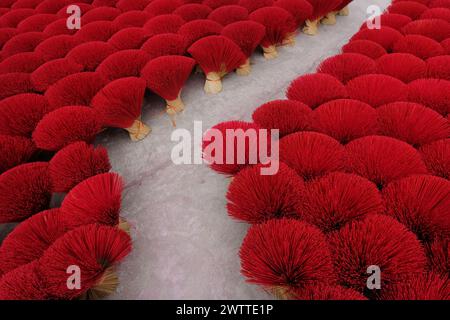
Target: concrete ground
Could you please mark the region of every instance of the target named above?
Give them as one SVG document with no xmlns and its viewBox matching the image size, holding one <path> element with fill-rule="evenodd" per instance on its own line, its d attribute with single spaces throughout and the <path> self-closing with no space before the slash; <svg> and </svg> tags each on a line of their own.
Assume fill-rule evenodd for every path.
<svg viewBox="0 0 450 320">
<path fill-rule="evenodd" d="M 173 128 L 164 112 L 164 104 L 159 97 L 150 97 L 144 107 L 143 120 L 154 129 L 150 136 L 138 143 L 131 142 L 125 132 L 120 130 L 110 130 L 99 137 L 98 143 L 107 146 L 114 171 L 121 174 L 126 183 L 123 199 L 122 215 L 132 224 L 133 251 L 119 267 L 120 287 L 111 299 L 267 299 L 272 297 L 257 286 L 246 284 L 240 273 L 239 248 L 248 226 L 230 219 L 227 214 L 225 197 L 229 180 L 214 172 L 204 165 L 174 165 L 170 157 L 172 148 L 177 144 L 170 139 Z M 367 15 L 366 10 L 369 5 L 378 5 L 384 10 L 389 0 L 356 0 L 350 6 L 350 16 L 339 17 L 336 26 L 321 26 L 319 36 L 311 37 L 300 33 L 295 47 L 281 48 L 277 59 L 266 62 L 260 53 L 253 56 L 253 73 L 247 77 L 241 77 L 234 74 L 229 75 L 223 80 L 224 91 L 217 95 L 206 95 L 203 91 L 204 76 L 200 74 L 191 77 L 183 91 L 182 97 L 186 105 L 184 113 L 177 117 L 177 127 L 193 131 L 194 121 L 202 121 L 204 130 L 220 122 L 230 120 L 241 120 L 250 121 L 253 110 L 263 103 L 284 97 L 284 93 L 290 82 L 300 75 L 314 71 L 318 64 L 326 58 L 338 53 L 340 49 L 357 30 Z"/>
</svg>

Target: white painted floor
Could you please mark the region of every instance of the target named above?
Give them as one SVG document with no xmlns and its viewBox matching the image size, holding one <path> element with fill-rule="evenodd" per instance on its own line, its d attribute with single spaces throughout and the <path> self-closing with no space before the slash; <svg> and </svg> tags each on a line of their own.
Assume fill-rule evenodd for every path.
<svg viewBox="0 0 450 320">
<path fill-rule="evenodd" d="M 114 170 L 125 178 L 126 188 L 124 193 L 122 214 L 132 225 L 133 251 L 120 266 L 119 273 L 121 284 L 113 299 L 264 299 L 272 298 L 257 286 L 246 284 L 240 273 L 239 248 L 248 226 L 231 220 L 227 215 L 225 197 L 229 180 L 202 165 L 173 165 L 170 157 L 171 149 L 176 143 L 169 140 L 173 129 L 164 111 L 164 103 L 157 97 L 151 97 L 144 109 L 143 120 L 154 129 L 151 135 L 139 143 L 132 143 L 125 132 L 120 130 L 109 131 L 99 138 L 98 142 L 107 146 Z M 187 110 L 177 118 L 177 127 L 192 130 L 194 121 L 202 121 L 204 130 L 220 122 L 230 120 L 251 120 L 252 111 L 264 102 L 284 97 L 284 92 L 291 81 L 301 74 L 313 72 L 318 64 L 327 57 L 338 53 L 340 49 L 357 30 L 365 18 L 367 6 L 375 4 L 384 9 L 389 0 L 355 0 L 350 7 L 350 17 L 339 17 L 336 26 L 321 26 L 319 36 L 311 37 L 300 33 L 295 47 L 280 48 L 278 60 L 265 61 L 262 55 L 253 55 L 253 73 L 246 78 L 231 74 L 224 79 L 224 92 L 214 96 L 203 94 L 203 76 L 198 74 L 190 79 L 182 94 Z"/>
</svg>

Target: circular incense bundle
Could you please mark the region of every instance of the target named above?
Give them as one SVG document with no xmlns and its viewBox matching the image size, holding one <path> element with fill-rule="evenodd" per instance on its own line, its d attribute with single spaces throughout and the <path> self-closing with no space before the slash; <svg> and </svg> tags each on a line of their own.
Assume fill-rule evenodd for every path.
<svg viewBox="0 0 450 320">
<path fill-rule="evenodd" d="M 214 94 L 222 91 L 222 84 L 221 79 L 227 74 L 245 63 L 246 58 L 239 47 L 231 40 L 223 36 L 209 36 L 196 41 L 188 50 L 188 51 L 198 63 L 206 75 L 206 80 L 204 88 L 205 92 Z"/>
<path fill-rule="evenodd" d="M 294 17 L 289 12 L 282 8 L 273 6 L 274 7 L 264 7 L 256 10 L 250 14 L 249 19 L 264 25 L 266 29 L 266 33 L 260 44 L 264 52 L 264 57 L 267 59 L 273 59 L 277 57 L 278 53 L 276 47 L 282 45 L 288 45 L 295 44 L 296 24 Z"/>
<path fill-rule="evenodd" d="M 174 126 L 176 125 L 174 118 L 175 114 L 184 110 L 184 104 L 181 98 L 181 91 L 184 85 L 192 71 L 195 65 L 195 61 L 191 58 L 180 56 L 169 55 L 156 58 L 148 62 L 142 70 L 142 76 L 147 82 L 148 88 L 166 100 L 166 110 L 171 119 Z"/>
<path fill-rule="evenodd" d="M 115 265 L 123 259 L 131 250 L 131 240 L 128 234 L 123 231 L 113 227 L 91 224 L 71 230 L 55 241 L 44 253 L 38 261 L 37 271 L 42 281 L 42 287 L 48 295 L 62 299 L 73 299 L 79 297 L 89 299 L 95 299 L 104 297 L 115 291 L 118 285 L 118 279 L 114 269 Z M 78 266 L 81 277 L 81 289 L 72 289 L 67 285 L 68 275 L 67 271 L 70 266 Z"/>
<path fill-rule="evenodd" d="M 98 114 L 99 121 L 105 126 L 122 128 L 128 131 L 132 141 L 139 141 L 145 138 L 152 130 L 141 121 L 142 102 L 144 98 L 146 85 L 144 80 L 136 77 L 119 78 L 111 82 L 101 89 L 93 98 L 91 104 L 94 109 Z"/>
<path fill-rule="evenodd" d="M 239 22 L 232 23 L 228 25 L 223 29 L 221 34 L 226 37 L 232 40 L 238 45 L 244 54 L 247 58 L 244 64 L 243 64 L 237 68 L 236 73 L 239 75 L 249 75 L 251 71 L 250 57 L 263 38 L 265 34 L 265 27 L 257 22 L 251 21 L 237 21 Z"/>
<path fill-rule="evenodd" d="M 318 24 L 320 20 L 324 24 L 336 24 L 336 19 L 335 17 L 336 13 L 335 9 L 338 7 L 342 0 L 308 0 L 313 7 L 313 13 L 305 23 L 307 25 L 303 28 L 303 32 L 308 35 L 316 35 L 318 31 Z"/>
</svg>

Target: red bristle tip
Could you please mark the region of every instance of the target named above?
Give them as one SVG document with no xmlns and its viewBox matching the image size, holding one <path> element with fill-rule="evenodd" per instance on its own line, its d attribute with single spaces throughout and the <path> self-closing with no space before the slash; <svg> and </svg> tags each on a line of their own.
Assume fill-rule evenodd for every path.
<svg viewBox="0 0 450 320">
<path fill-rule="evenodd" d="M 376 67 L 375 62 L 370 58 L 361 54 L 351 53 L 344 53 L 329 58 L 325 60 L 321 63 L 317 69 L 317 72 L 321 73 L 325 73 L 334 76 L 344 84 L 356 77 L 361 75 L 375 73 Z"/>
<path fill-rule="evenodd" d="M 296 209 L 303 193 L 304 184 L 301 178 L 297 175 L 295 171 L 283 163 L 279 162 L 279 169 L 275 175 L 263 175 L 261 171 L 262 165 L 253 166 L 241 170 L 233 179 L 229 187 L 227 195 L 227 206 L 228 214 L 235 219 L 254 224 L 263 222 L 272 219 L 295 216 Z"/>
<path fill-rule="evenodd" d="M 450 0 L 431 0 L 428 5 L 431 8 L 440 8 L 438 7 L 446 8 L 450 9 Z"/>
<path fill-rule="evenodd" d="M 280 140 L 279 144 L 280 160 L 295 170 L 304 180 L 308 181 L 322 176 L 334 171 L 341 171 L 344 167 L 344 148 L 338 141 L 326 135 L 313 132 L 297 132 L 284 137 Z"/>
<path fill-rule="evenodd" d="M 71 60 L 72 59 L 63 58 L 49 61 L 43 64 L 38 68 L 31 74 L 31 81 L 33 85 L 34 89 L 40 92 L 45 92 L 50 86 L 54 84 L 61 79 L 69 75 L 83 71 L 83 65 L 77 63 Z"/>
<path fill-rule="evenodd" d="M 44 29 L 43 33 L 48 37 L 53 36 L 64 34 L 73 35 L 79 30 L 75 29 L 68 29 L 67 26 L 67 17 L 64 17 L 57 20 L 50 24 Z"/>
<path fill-rule="evenodd" d="M 193 69 L 196 64 L 194 60 L 188 57 L 180 56 L 170 55 L 156 58 L 148 62 L 142 70 L 142 76 L 146 81 L 148 88 L 167 101 L 167 113 L 172 116 L 178 112 L 184 110 L 184 105 L 180 97 L 182 89 Z"/>
<path fill-rule="evenodd" d="M 440 43 L 430 38 L 420 35 L 407 35 L 395 42 L 393 48 L 393 52 L 405 53 L 409 53 L 414 55 L 422 59 L 427 59 L 431 57 L 442 55 L 444 54 L 444 50 Z"/>
<path fill-rule="evenodd" d="M 390 13 L 402 14 L 408 16 L 412 19 L 415 20 L 419 18 L 428 8 L 425 4 L 422 4 L 418 2 L 412 1 L 397 1 L 389 6 L 386 10 Z"/>
<path fill-rule="evenodd" d="M 298 101 L 292 100 L 275 100 L 262 105 L 253 112 L 252 118 L 254 122 L 262 128 L 271 130 L 274 129 L 279 129 L 279 136 L 281 137 L 300 131 L 305 131 L 310 129 L 310 118 L 312 114 L 312 110 L 306 105 Z"/>
<path fill-rule="evenodd" d="M 116 19 L 112 20 L 119 30 L 130 27 L 143 27 L 148 20 L 150 19 L 150 15 L 147 13 L 143 11 L 139 11 L 133 10 L 134 11 L 129 11 L 121 14 Z"/>
<path fill-rule="evenodd" d="M 48 110 L 48 103 L 44 96 L 36 94 L 27 93 L 13 96 L 0 101 L 0 134 L 19 136 L 30 137 L 37 124 Z"/>
<path fill-rule="evenodd" d="M 129 133 L 130 137 L 133 141 L 139 141 L 146 137 L 151 132 L 150 128 L 140 121 L 142 106 L 146 85 L 146 83 L 143 79 L 134 77 L 127 77 L 118 79 L 111 82 L 98 92 L 94 97 L 91 104 L 98 115 L 98 120 L 105 126 L 117 127 L 126 129 Z"/>
<path fill-rule="evenodd" d="M 134 10 L 144 10 L 152 0 L 119 0 L 116 4 L 117 8 L 124 12 Z"/>
<path fill-rule="evenodd" d="M 6 273 L 40 258 L 45 250 L 55 241 L 68 230 L 61 220 L 61 214 L 59 209 L 49 209 L 32 216 L 18 225 L 3 241 L 0 250 L 0 270 Z"/>
<path fill-rule="evenodd" d="M 48 163 L 40 162 L 34 162 L 17 166 L 5 172 L 0 175 L 0 223 L 18 222 L 27 218 L 43 210 L 47 209 L 50 202 L 51 194 L 51 184 L 48 169 Z"/>
<path fill-rule="evenodd" d="M 177 34 L 161 34 L 152 37 L 145 42 L 141 47 L 141 49 L 148 53 L 151 60 L 161 56 L 177 55 L 181 56 L 185 54 L 186 49 L 185 45 L 185 41 L 183 37 Z"/>
<path fill-rule="evenodd" d="M 246 277 L 248 282 L 257 284 L 270 291 L 276 296 L 282 298 L 290 298 L 295 291 L 307 286 L 319 283 L 329 283 L 334 280 L 331 256 L 324 235 L 315 227 L 297 220 L 284 218 L 270 220 L 265 223 L 253 225 L 249 230 L 244 240 L 239 253 L 241 261 L 241 272 Z"/>
<path fill-rule="evenodd" d="M 261 163 L 260 153 L 265 151 L 260 149 L 263 143 L 260 139 L 262 135 L 260 127 L 255 124 L 241 121 L 229 121 L 220 123 L 205 132 L 203 139 L 203 158 L 214 171 L 228 175 L 234 175 L 247 166 L 252 164 Z M 245 142 L 245 148 L 238 149 L 239 133 L 247 135 L 246 141 L 250 141 L 248 137 L 255 137 L 250 143 Z M 267 135 L 267 150 L 270 150 L 271 139 Z M 228 134 L 234 134 L 234 136 L 227 139 Z M 232 157 L 232 161 L 228 160 Z"/>
<path fill-rule="evenodd" d="M 96 72 L 100 74 L 104 77 L 111 81 L 114 80 L 125 77 L 139 77 L 142 69 L 149 60 L 149 54 L 143 50 L 135 49 L 131 49 L 127 50 L 124 50 L 114 53 L 101 62 L 99 66 L 97 67 Z"/>
<path fill-rule="evenodd" d="M 0 27 L 7 27 L 16 28 L 19 23 L 28 17 L 32 16 L 36 13 L 34 9 L 28 8 L 22 8 L 20 9 L 12 10 L 6 13 L 2 16 L 0 18 Z"/>
<path fill-rule="evenodd" d="M 44 0 L 35 8 L 36 12 L 43 13 L 56 13 L 62 8 L 70 2 L 69 0 Z"/>
<path fill-rule="evenodd" d="M 314 285 L 310 285 L 295 291 L 293 295 L 293 299 L 300 300 L 341 300 L 368 300 L 365 296 L 353 289 L 343 287 L 338 285 L 320 284 L 316 284 Z"/>
<path fill-rule="evenodd" d="M 174 11 L 180 6 L 182 2 L 179 0 L 154 0 L 149 3 L 145 9 L 145 13 L 146 12 L 152 16 L 157 16 L 166 14 L 170 14 Z"/>
<path fill-rule="evenodd" d="M 369 40 L 377 43 L 382 46 L 385 50 L 390 51 L 393 47 L 396 42 L 403 38 L 403 35 L 398 31 L 392 28 L 384 26 L 379 29 L 363 29 L 357 32 L 349 41 L 360 40 Z"/>
<path fill-rule="evenodd" d="M 67 226 L 71 228 L 94 223 L 112 226 L 117 226 L 119 223 L 119 216 L 121 205 L 121 197 L 123 186 L 122 178 L 117 173 L 105 173 L 90 177 L 76 185 L 67 195 L 63 201 L 61 208 L 62 219 Z"/>
<path fill-rule="evenodd" d="M 7 4 L 8 7 L 11 7 L 11 9 L 26 8 L 36 8 L 38 4 L 39 5 L 42 0 L 7 0 L 2 2 L 3 5 Z"/>
<path fill-rule="evenodd" d="M 102 77 L 100 73 L 92 72 L 83 72 L 69 75 L 59 80 L 47 89 L 45 95 L 52 109 L 56 109 L 64 106 L 89 105 L 94 95 L 106 84 L 107 80 Z"/>
<path fill-rule="evenodd" d="M 46 115 L 38 124 L 33 134 L 33 140 L 38 148 L 45 150 L 56 151 L 61 149 L 71 143 L 78 141 L 92 142 L 95 137 L 101 130 L 101 126 L 97 118 L 96 112 L 91 108 L 84 106 L 66 106 L 53 111 Z"/>
<path fill-rule="evenodd" d="M 449 80 L 450 80 L 450 55 L 445 55 L 441 56 L 438 56 L 430 58 L 426 61 L 427 65 L 427 77 L 430 78 Z"/>
<path fill-rule="evenodd" d="M 308 2 L 310 2 L 313 7 L 313 12 L 310 18 L 310 20 L 315 20 L 322 17 L 327 15 L 329 13 L 338 8 L 342 1 L 343 0 L 308 0 Z"/>
<path fill-rule="evenodd" d="M 213 9 L 213 10 L 227 5 L 234 5 L 238 4 L 239 0 L 203 0 L 202 3 Z"/>
<path fill-rule="evenodd" d="M 361 137 L 375 134 L 378 132 L 377 121 L 377 111 L 369 105 L 360 101 L 348 99 L 338 99 L 323 104 L 313 111 L 310 122 L 313 130 L 330 136 L 344 144 Z"/>
<path fill-rule="evenodd" d="M 289 12 L 282 8 L 278 7 L 264 7 L 254 11 L 249 15 L 249 19 L 263 25 L 266 29 L 265 35 L 260 44 L 264 52 L 265 59 L 272 59 L 278 56 L 276 46 L 281 45 L 289 45 L 295 43 L 295 33 L 297 27 L 293 16 Z"/>
<path fill-rule="evenodd" d="M 391 53 L 393 54 L 388 54 L 381 57 L 376 61 L 376 65 L 377 73 L 388 75 L 398 79 L 406 83 L 408 83 L 412 81 L 426 76 L 427 68 L 426 63 L 421 59 L 411 54 L 405 53 Z"/>
<path fill-rule="evenodd" d="M 396 102 L 377 108 L 379 133 L 382 135 L 389 136 L 406 142 L 416 147 L 441 139 L 446 138 L 450 136 L 450 123 L 438 113 L 429 108 L 419 104 L 408 102 Z"/>
<path fill-rule="evenodd" d="M 112 21 L 118 16 L 121 14 L 121 10 L 111 7 L 98 7 L 92 9 L 85 13 L 82 10 L 83 14 L 81 18 L 81 25 L 85 25 L 92 22 L 99 21 Z"/>
<path fill-rule="evenodd" d="M 395 218 L 400 222 L 406 225 L 421 241 L 428 242 L 432 241 L 440 236 L 448 237 L 450 234 L 450 218 L 448 215 L 448 209 L 450 206 L 450 183 L 448 180 L 438 177 L 422 175 L 413 175 L 390 183 L 383 191 L 383 196 L 386 206 L 386 213 Z"/>
<path fill-rule="evenodd" d="M 209 36 L 196 41 L 188 50 L 188 51 L 201 67 L 206 76 L 206 81 L 204 89 L 206 93 L 217 93 L 222 91 L 222 86 L 221 79 L 228 73 L 236 69 L 245 63 L 246 58 L 238 46 L 231 40 L 223 36 Z"/>
<path fill-rule="evenodd" d="M 357 53 L 362 54 L 370 58 L 375 59 L 379 58 L 387 53 L 383 47 L 377 43 L 369 40 L 353 40 L 347 44 L 342 47 L 342 53 Z"/>
<path fill-rule="evenodd" d="M 384 26 L 392 28 L 400 31 L 400 29 L 412 21 L 412 19 L 406 15 L 393 13 L 385 13 L 379 16 L 380 21 L 380 25 L 384 27 Z M 367 27 L 367 23 L 363 23 L 365 24 L 362 24 L 361 29 L 366 29 Z"/>
<path fill-rule="evenodd" d="M 439 113 L 445 117 L 450 113 L 450 81 L 446 80 L 436 79 L 421 79 L 411 82 L 408 86 L 408 101 L 419 103 L 430 108 Z"/>
<path fill-rule="evenodd" d="M 96 7 L 107 6 L 114 7 L 117 3 L 120 0 L 96 0 L 92 1 L 92 6 Z"/>
<path fill-rule="evenodd" d="M 115 49 L 120 50 L 135 49 L 139 49 L 148 38 L 147 34 L 143 28 L 135 27 L 130 27 L 121 30 L 114 35 L 108 40 L 108 44 L 112 45 Z"/>
<path fill-rule="evenodd" d="M 173 14 L 163 15 L 157 16 L 149 20 L 143 27 L 149 37 L 160 34 L 169 33 L 177 33 L 181 27 L 186 23 L 179 15 Z"/>
<path fill-rule="evenodd" d="M 30 138 L 16 136 L 0 135 L 0 149 L 3 151 L 0 155 L 0 174 L 16 166 L 26 162 L 33 156 L 36 151 L 36 148 Z"/>
<path fill-rule="evenodd" d="M 118 282 L 112 267 L 123 259 L 131 250 L 131 239 L 125 232 L 113 227 L 103 226 L 94 224 L 83 226 L 68 232 L 57 240 L 47 249 L 39 260 L 37 270 L 43 281 L 43 287 L 49 295 L 63 299 L 72 299 L 81 296 L 83 293 L 88 298 L 101 297 L 113 292 L 116 288 Z M 67 270 L 69 266 L 78 266 L 80 269 L 81 281 L 81 289 L 70 289 L 67 284 Z"/>
<path fill-rule="evenodd" d="M 17 31 L 20 33 L 28 32 L 33 31 L 39 32 L 44 30 L 47 25 L 55 21 L 59 18 L 56 14 L 35 14 L 33 15 L 28 17 L 20 22 L 17 26 Z"/>
<path fill-rule="evenodd" d="M 302 26 L 306 20 L 312 16 L 314 8 L 308 1 L 304 0 L 278 0 L 272 5 L 282 8 L 291 13 L 295 20 L 298 27 Z"/>
<path fill-rule="evenodd" d="M 185 24 L 179 29 L 178 34 L 182 36 L 185 40 L 186 49 L 188 48 L 194 43 L 198 40 L 205 37 L 214 35 L 218 35 L 222 32 L 223 26 L 216 22 L 211 20 L 205 19 L 206 20 L 201 19 L 195 20 L 189 22 Z"/>
<path fill-rule="evenodd" d="M 206 19 L 211 12 L 213 12 L 211 8 L 205 5 L 198 3 L 189 3 L 191 4 L 186 4 L 181 6 L 174 11 L 173 14 L 176 14 L 183 18 L 186 22 L 202 19 Z"/>
<path fill-rule="evenodd" d="M 274 0 L 239 0 L 238 5 L 239 5 L 246 8 L 248 11 L 250 13 L 256 10 L 264 7 L 268 7 L 273 6 L 274 2 Z"/>
<path fill-rule="evenodd" d="M 304 103 L 313 109 L 316 108 L 322 104 L 332 100 L 346 98 L 347 96 L 347 92 L 345 86 L 338 80 L 334 77 L 327 74 L 315 73 L 317 74 L 309 74 L 301 76 L 292 82 L 287 91 L 286 96 L 291 100 L 296 100 Z"/>
<path fill-rule="evenodd" d="M 45 62 L 41 54 L 34 52 L 23 52 L 8 57 L 2 61 L 1 60 L 0 67 L 0 74 L 9 73 L 30 73 L 37 69 L 41 65 Z"/>
<path fill-rule="evenodd" d="M 426 260 L 423 248 L 415 235 L 394 219 L 384 215 L 370 215 L 362 220 L 353 222 L 345 226 L 338 231 L 329 235 L 329 243 L 333 258 L 335 270 L 340 270 L 337 274 L 338 283 L 346 287 L 352 288 L 369 297 L 374 297 L 378 295 L 378 290 L 367 290 L 367 270 L 369 266 L 376 265 L 382 270 L 381 285 L 382 290 L 387 286 L 404 280 L 405 276 L 413 276 L 424 271 Z"/>
<path fill-rule="evenodd" d="M 302 195 L 301 199 L 298 203 L 296 211 L 299 217 L 303 220 L 316 226 L 324 232 L 329 233 L 340 229 L 352 221 L 358 220 L 369 214 L 380 214 L 384 213 L 384 208 L 381 196 L 376 186 L 371 182 L 357 175 L 335 172 L 312 182 L 306 185 L 306 189 Z"/>
<path fill-rule="evenodd" d="M 75 36 L 80 42 L 95 41 L 106 41 L 113 35 L 118 31 L 118 27 L 111 21 L 95 21 L 85 25 L 77 32 Z"/>
<path fill-rule="evenodd" d="M 0 83 L 2 84 L 0 88 L 0 100 L 16 95 L 31 92 L 33 92 L 33 86 L 30 77 L 30 73 L 19 73 L 15 72 L 13 73 L 0 74 Z"/>
<path fill-rule="evenodd" d="M 448 279 L 449 278 L 432 273 L 427 274 L 423 273 L 412 276 L 414 277 L 405 281 L 400 281 L 388 287 L 382 292 L 381 298 L 385 300 L 450 300 L 450 291 Z"/>
<path fill-rule="evenodd" d="M 445 21 L 450 21 L 450 8 L 444 8 L 439 7 L 435 8 L 431 8 L 427 10 L 421 15 L 420 19 L 441 19 Z"/>
<path fill-rule="evenodd" d="M 82 65 L 85 71 L 94 71 L 97 67 L 103 60 L 117 51 L 111 44 L 101 41 L 90 41 L 81 44 L 77 46 L 70 50 L 66 56 L 66 58 L 70 59 L 78 64 Z"/>
<path fill-rule="evenodd" d="M 46 300 L 51 298 L 43 291 L 42 283 L 37 271 L 38 259 L 28 264 L 23 265 L 9 272 L 0 278 L 0 300 Z"/>
<path fill-rule="evenodd" d="M 370 74 L 357 77 L 347 83 L 346 89 L 350 98 L 364 102 L 375 108 L 388 103 L 399 101 L 405 101 L 407 98 L 407 94 L 408 90 L 406 85 L 401 81 L 393 77 L 386 75 Z"/>
<path fill-rule="evenodd" d="M 368 179 L 375 183 L 379 189 L 383 188 L 389 183 L 397 179 L 414 174 L 426 174 L 427 170 L 418 152 L 411 146 L 404 142 L 389 137 L 379 136 L 370 136 L 361 138 L 355 140 L 346 145 L 346 163 L 347 171 L 355 173 Z"/>
<path fill-rule="evenodd" d="M 224 26 L 228 25 L 234 22 L 248 20 L 248 10 L 242 6 L 236 5 L 227 5 L 218 8 L 214 10 L 208 15 L 208 19 L 215 21 Z"/>
<path fill-rule="evenodd" d="M 95 175 L 108 172 L 111 168 L 106 148 L 100 146 L 96 148 L 81 141 L 69 145 L 57 152 L 53 158 L 49 161 L 49 171 L 54 192 L 68 192 L 75 186 L 84 180 Z"/>
<path fill-rule="evenodd" d="M 432 242 L 425 245 L 426 252 L 428 259 L 428 268 L 430 271 L 435 272 L 444 276 L 447 277 L 449 276 L 450 264 L 450 250 L 449 239 L 444 237 L 439 237 L 441 238 L 436 239 Z"/>
<path fill-rule="evenodd" d="M 407 25 L 402 28 L 402 33 L 406 35 L 411 34 L 422 35 L 430 38 L 435 40 L 439 42 L 444 40 L 450 36 L 450 23 L 440 19 L 422 19 L 411 22 Z"/>
<path fill-rule="evenodd" d="M 439 176 L 446 179 L 450 179 L 450 139 L 445 139 L 439 140 L 427 145 L 422 146 L 420 150 L 422 158 L 430 173 L 434 175 Z"/>
</svg>

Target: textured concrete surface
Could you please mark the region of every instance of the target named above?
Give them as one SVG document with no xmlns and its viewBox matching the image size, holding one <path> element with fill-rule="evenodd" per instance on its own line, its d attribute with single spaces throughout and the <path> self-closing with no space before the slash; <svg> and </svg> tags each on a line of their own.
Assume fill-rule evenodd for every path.
<svg viewBox="0 0 450 320">
<path fill-rule="evenodd" d="M 125 178 L 126 188 L 124 193 L 122 214 L 132 225 L 133 251 L 119 267 L 120 286 L 118 292 L 110 298 L 117 299 L 266 299 L 271 297 L 257 286 L 246 284 L 244 278 L 240 275 L 239 248 L 248 226 L 227 217 L 225 197 L 229 180 L 213 172 L 204 165 L 174 165 L 170 159 L 171 150 L 176 143 L 169 140 L 173 129 L 164 111 L 164 104 L 158 97 L 152 96 L 146 102 L 142 119 L 154 129 L 151 135 L 139 143 L 131 142 L 125 132 L 120 130 L 110 130 L 99 137 L 98 142 L 107 146 L 114 170 Z M 281 48 L 278 59 L 266 62 L 260 53 L 253 57 L 253 73 L 247 77 L 240 77 L 234 74 L 229 75 L 223 80 L 224 92 L 214 96 L 203 94 L 203 75 L 191 77 L 182 94 L 187 110 L 176 119 L 178 128 L 193 129 L 194 121 L 202 121 L 204 130 L 220 122 L 230 120 L 250 120 L 252 111 L 262 103 L 283 97 L 288 84 L 298 76 L 313 71 L 322 60 L 339 52 L 340 47 L 355 33 L 366 16 L 366 10 L 369 5 L 378 5 L 384 9 L 389 0 L 356 0 L 350 7 L 350 17 L 339 17 L 336 26 L 321 26 L 319 36 L 311 37 L 300 34 L 295 47 Z"/>
</svg>

